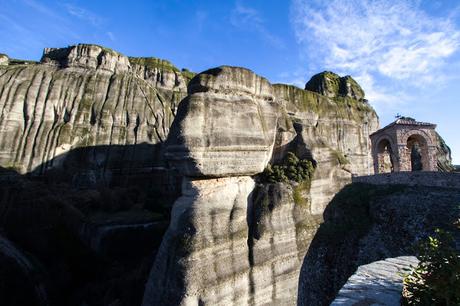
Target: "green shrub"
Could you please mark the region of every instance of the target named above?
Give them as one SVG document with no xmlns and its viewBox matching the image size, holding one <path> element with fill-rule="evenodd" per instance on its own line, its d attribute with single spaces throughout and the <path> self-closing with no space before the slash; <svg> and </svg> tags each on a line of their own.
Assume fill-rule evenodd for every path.
<svg viewBox="0 0 460 306">
<path fill-rule="evenodd" d="M 404 288 L 402 305 L 460 305 L 460 253 L 456 250 L 454 240 L 450 234 L 442 230 L 437 229 L 435 235 L 431 236 L 420 244 L 419 249 L 419 257 L 420 261 L 417 267 L 404 277 Z"/>
<path fill-rule="evenodd" d="M 299 183 L 310 181 L 313 175 L 315 169 L 313 164 L 310 160 L 304 159 L 299 159 L 296 155 L 289 151 L 282 164 L 278 165 L 268 165 L 262 174 L 262 180 L 270 183 L 283 182 L 288 182 L 293 181 Z"/>
</svg>

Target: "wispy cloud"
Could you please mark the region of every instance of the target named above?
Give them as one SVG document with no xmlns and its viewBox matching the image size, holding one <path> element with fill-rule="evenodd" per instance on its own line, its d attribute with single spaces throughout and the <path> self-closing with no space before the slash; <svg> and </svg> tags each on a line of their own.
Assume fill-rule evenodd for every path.
<svg viewBox="0 0 460 306">
<path fill-rule="evenodd" d="M 92 25 L 95 26 L 101 26 L 104 21 L 104 19 L 98 15 L 89 10 L 85 8 L 68 3 L 63 4 L 63 5 L 67 12 L 71 15 L 88 22 Z"/>
<path fill-rule="evenodd" d="M 246 30 L 254 31 L 258 33 L 261 37 L 264 40 L 273 46 L 279 48 L 284 48 L 284 42 L 278 37 L 272 34 L 267 28 L 264 21 L 259 12 L 255 9 L 250 7 L 244 6 L 239 3 L 237 3 L 235 7 L 231 12 L 230 19 L 231 24 L 235 27 Z"/>
<path fill-rule="evenodd" d="M 38 2 L 34 0 L 23 0 L 23 3 L 30 7 L 40 14 L 43 15 L 57 19 L 61 21 L 65 19 L 64 18 L 52 9 L 45 5 Z"/>
<path fill-rule="evenodd" d="M 304 45 L 311 59 L 327 68 L 354 74 L 366 90 L 367 96 L 379 103 L 388 104 L 392 101 L 401 101 L 405 90 L 399 86 L 398 99 L 389 91 L 378 86 L 375 79 L 382 78 L 395 82 L 402 81 L 413 86 L 424 86 L 440 79 L 432 77 L 446 67 L 448 58 L 460 49 L 460 32 L 451 18 L 442 19 L 429 16 L 421 9 L 419 1 L 376 0 L 346 1 L 335 0 L 329 1 L 301 0 L 293 0 L 291 9 L 292 19 L 298 44 Z"/>
<path fill-rule="evenodd" d="M 114 33 L 110 31 L 109 31 L 105 33 L 107 34 L 107 35 L 111 41 L 115 41 L 116 39 L 116 37 Z"/>
</svg>

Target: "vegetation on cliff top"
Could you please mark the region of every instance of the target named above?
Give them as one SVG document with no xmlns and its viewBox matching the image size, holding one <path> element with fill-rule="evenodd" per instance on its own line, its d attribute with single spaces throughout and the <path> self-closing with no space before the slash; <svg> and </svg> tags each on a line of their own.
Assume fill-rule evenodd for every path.
<svg viewBox="0 0 460 306">
<path fill-rule="evenodd" d="M 307 90 L 304 90 L 293 85 L 281 84 L 274 84 L 275 95 L 283 100 L 287 101 L 286 108 L 288 112 L 313 112 L 320 116 L 335 116 L 339 118 L 345 118 L 357 121 L 358 122 L 362 121 L 366 118 L 366 114 L 375 112 L 373 109 L 368 103 L 345 96 L 328 97 L 319 93 Z"/>
<path fill-rule="evenodd" d="M 160 69 L 167 70 L 165 71 L 179 72 L 179 69 L 176 67 L 170 62 L 169 61 L 153 57 L 129 57 L 129 60 L 132 65 L 134 64 L 149 67 L 147 68 L 156 69 L 154 68 Z"/>
<path fill-rule="evenodd" d="M 130 64 L 134 65 L 138 65 L 145 66 L 151 69 L 159 69 L 167 71 L 179 73 L 188 81 L 189 81 L 197 74 L 185 68 L 180 70 L 174 65 L 170 61 L 153 57 L 128 57 Z"/>
<path fill-rule="evenodd" d="M 345 96 L 349 95 L 359 100 L 363 100 L 365 94 L 363 90 L 359 84 L 349 75 L 342 77 L 332 72 L 328 71 L 324 71 L 315 75 L 307 82 L 305 86 L 305 90 L 307 90 L 319 93 L 323 95 L 336 97 L 339 96 Z"/>
<path fill-rule="evenodd" d="M 30 65 L 37 64 L 40 62 L 30 60 L 26 60 L 10 58 L 9 61 L 9 65 Z"/>
</svg>

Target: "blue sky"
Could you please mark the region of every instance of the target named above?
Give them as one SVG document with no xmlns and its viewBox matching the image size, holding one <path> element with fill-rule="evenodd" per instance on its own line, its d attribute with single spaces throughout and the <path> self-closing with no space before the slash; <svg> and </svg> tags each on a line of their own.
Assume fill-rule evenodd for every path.
<svg viewBox="0 0 460 306">
<path fill-rule="evenodd" d="M 460 73 L 460 1 L 412 0 L 350 0 L 346 1 L 292 0 L 217 1 L 213 0 L 160 0 L 116 1 L 0 0 L 0 51 L 16 58 L 39 60 L 43 47 L 58 47 L 81 43 L 94 43 L 106 46 L 130 56 L 153 56 L 168 59 L 180 68 L 187 68 L 197 72 L 223 64 L 247 67 L 274 82 L 290 83 L 302 87 L 314 73 L 330 70 L 343 75 L 350 74 L 362 85 L 370 102 L 378 112 L 382 126 L 391 122 L 397 113 L 438 124 L 438 130 L 452 150 L 454 162 L 460 165 L 460 140 L 458 136 L 460 125 Z"/>
</svg>

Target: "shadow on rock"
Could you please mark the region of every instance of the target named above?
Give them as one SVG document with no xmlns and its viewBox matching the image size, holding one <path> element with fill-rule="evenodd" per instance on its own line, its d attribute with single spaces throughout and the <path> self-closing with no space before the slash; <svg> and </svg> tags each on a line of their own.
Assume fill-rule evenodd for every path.
<svg viewBox="0 0 460 306">
<path fill-rule="evenodd" d="M 459 229 L 453 225 L 460 216 L 459 204 L 460 200 L 460 189 L 421 187 L 410 187 L 402 185 L 388 185 L 380 186 L 358 183 L 345 186 L 331 201 L 324 212 L 324 220 L 317 232 L 304 259 L 299 280 L 298 305 L 329 305 L 350 276 L 354 273 L 358 266 L 390 257 L 402 256 L 415 254 L 414 247 L 420 239 L 432 234 L 435 228 L 444 228 L 453 232 L 459 237 Z"/>
<path fill-rule="evenodd" d="M 2 273 L 0 289 L 0 301 L 8 301 L 10 305 L 23 305 L 21 298 L 30 297 L 26 305 L 109 305 L 115 303 L 119 305 L 140 305 L 146 280 L 156 252 L 169 223 L 171 206 L 180 194 L 180 176 L 162 165 L 158 145 L 141 144 L 130 146 L 100 146 L 75 149 L 57 157 L 38 167 L 30 173 L 22 175 L 11 169 L 0 168 L 0 230 L 8 248 L 0 248 L 0 269 Z M 41 288 L 45 300 L 37 294 L 37 288 Z"/>
</svg>

